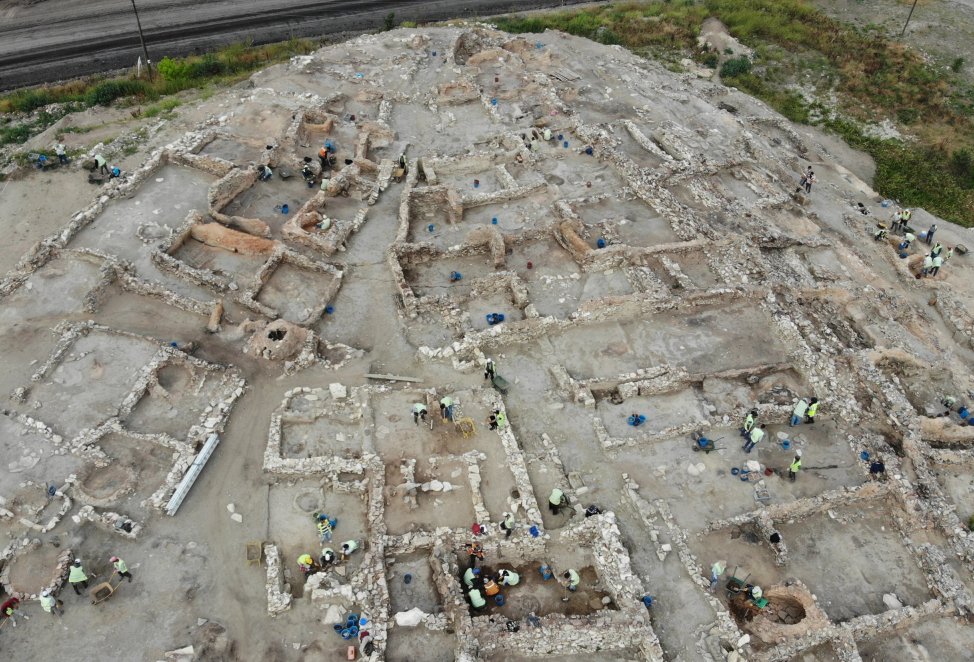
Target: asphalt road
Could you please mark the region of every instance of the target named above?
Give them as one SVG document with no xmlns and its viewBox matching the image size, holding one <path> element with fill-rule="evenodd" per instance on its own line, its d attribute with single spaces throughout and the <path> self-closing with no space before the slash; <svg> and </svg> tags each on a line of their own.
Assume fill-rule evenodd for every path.
<svg viewBox="0 0 974 662">
<path fill-rule="evenodd" d="M 297 37 L 335 36 L 372 30 L 381 27 L 387 14 L 394 12 L 397 23 L 407 20 L 425 21 L 503 13 L 543 7 L 576 4 L 582 0 L 442 0 L 438 1 L 354 0 L 167 0 L 136 0 L 151 60 L 157 61 L 166 55 L 184 55 L 243 40 L 266 43 Z M 132 66 L 141 52 L 131 0 L 0 0 L 0 91 Z"/>
</svg>

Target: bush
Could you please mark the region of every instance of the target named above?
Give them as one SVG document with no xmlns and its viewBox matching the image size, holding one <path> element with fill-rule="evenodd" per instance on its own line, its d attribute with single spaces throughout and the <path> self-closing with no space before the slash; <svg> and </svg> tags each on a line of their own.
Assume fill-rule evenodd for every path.
<svg viewBox="0 0 974 662">
<path fill-rule="evenodd" d="M 751 60 L 744 56 L 730 59 L 724 62 L 720 69 L 720 78 L 732 78 L 750 73 L 752 66 Z"/>
<path fill-rule="evenodd" d="M 719 57 L 715 52 L 710 52 L 705 55 L 702 59 L 702 64 L 707 67 L 712 69 L 716 69 L 719 62 Z"/>
<path fill-rule="evenodd" d="M 908 125 L 915 123 L 920 118 L 920 113 L 918 109 L 911 107 L 905 107 L 897 109 L 897 119 L 902 123 Z"/>
<path fill-rule="evenodd" d="M 85 101 L 90 105 L 108 105 L 122 97 L 131 96 L 143 98 L 151 93 L 151 87 L 145 81 L 120 79 L 105 81 L 95 86 L 86 94 Z"/>
<path fill-rule="evenodd" d="M 387 31 L 393 30 L 395 27 L 395 12 L 391 12 L 385 16 L 384 21 L 384 30 Z"/>
<path fill-rule="evenodd" d="M 950 166 L 955 175 L 964 180 L 971 180 L 974 175 L 974 158 L 970 150 L 962 148 L 954 151 L 951 157 Z"/>
<path fill-rule="evenodd" d="M 185 60 L 175 60 L 166 56 L 157 65 L 157 72 L 167 81 L 177 82 L 189 79 L 189 63 Z"/>
<path fill-rule="evenodd" d="M 965 60 L 963 57 L 957 57 L 950 66 L 950 69 L 955 73 L 959 73 L 963 67 Z"/>
</svg>

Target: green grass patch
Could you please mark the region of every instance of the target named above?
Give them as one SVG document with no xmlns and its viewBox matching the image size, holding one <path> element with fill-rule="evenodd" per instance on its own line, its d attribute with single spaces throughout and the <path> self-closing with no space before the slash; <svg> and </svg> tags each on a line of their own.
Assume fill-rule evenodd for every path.
<svg viewBox="0 0 974 662">
<path fill-rule="evenodd" d="M 157 75 L 151 80 L 137 79 L 132 76 L 104 77 L 95 76 L 66 83 L 19 90 L 0 96 L 0 113 L 27 113 L 54 103 L 79 103 L 87 106 L 106 105 L 122 100 L 139 103 L 150 101 L 188 89 L 202 87 L 208 84 L 230 82 L 255 71 L 298 54 L 306 54 L 317 48 L 317 43 L 309 40 L 294 39 L 284 42 L 260 46 L 244 43 L 233 44 L 213 53 L 182 58 L 164 58 L 157 64 Z"/>
<path fill-rule="evenodd" d="M 974 89 L 963 88 L 950 72 L 942 72 L 927 64 L 921 55 L 886 37 L 882 29 L 858 29 L 833 19 L 802 0 L 659 0 L 652 2 L 629 2 L 525 16 L 508 16 L 492 21 L 501 29 L 514 33 L 540 33 L 549 28 L 606 43 L 618 43 L 641 55 L 657 55 L 667 67 L 687 54 L 701 64 L 716 65 L 713 54 L 696 46 L 702 22 L 711 15 L 724 23 L 735 38 L 755 50 L 755 61 L 721 55 L 720 79 L 762 100 L 794 122 L 811 123 L 821 116 L 821 106 L 812 107 L 790 88 L 800 75 L 803 85 L 810 81 L 820 90 L 834 90 L 839 102 L 839 113 L 849 121 L 825 121 L 825 126 L 843 136 L 850 144 L 869 153 L 877 162 L 875 186 L 880 193 L 967 226 L 974 226 L 974 199 L 971 194 L 974 153 Z M 868 138 L 860 131 L 861 124 L 889 117 L 918 136 L 915 143 Z M 957 58 L 951 68 L 955 73 L 964 66 L 964 58 Z"/>
</svg>

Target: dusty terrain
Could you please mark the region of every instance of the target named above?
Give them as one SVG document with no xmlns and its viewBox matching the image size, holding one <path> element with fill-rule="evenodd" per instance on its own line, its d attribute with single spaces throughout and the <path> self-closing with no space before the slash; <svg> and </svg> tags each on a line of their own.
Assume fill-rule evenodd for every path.
<svg viewBox="0 0 974 662">
<path fill-rule="evenodd" d="M 0 584 L 23 598 L 30 620 L 2 626 L 3 652 L 17 658 L 152 660 L 343 660 L 349 644 L 333 627 L 354 612 L 375 637 L 374 660 L 890 659 L 891 651 L 961 660 L 970 647 L 974 559 L 971 428 L 957 413 L 972 400 L 971 256 L 957 251 L 935 276 L 915 277 L 927 246 L 918 240 L 899 257 L 899 236 L 874 241 L 875 224 L 891 214 L 869 184 L 869 163 L 839 142 L 793 126 L 754 99 L 614 49 L 557 33 L 512 37 L 478 25 L 368 35 L 264 71 L 230 91 L 179 108 L 174 118 L 98 125 L 99 146 L 68 135 L 122 167 L 123 178 L 92 186 L 80 162 L 45 173 L 28 170 L 0 186 L 0 213 L 8 239 L 2 250 L 0 416 Z M 522 578 L 479 613 L 467 606 L 461 581 L 474 522 L 485 524 L 483 574 L 513 568 Z M 108 580 L 113 553 L 126 559 L 135 579 L 96 606 L 63 583 L 70 558 Z M 332 547 L 354 538 L 361 548 L 338 567 L 303 578 L 296 559 L 321 553 L 313 512 L 337 517 Z M 972 233 L 915 210 L 911 225 L 949 246 L 974 244 Z M 724 589 L 732 575 L 763 586 L 771 603 L 757 616 Z M 740 419 L 753 407 L 769 433 L 751 454 L 741 450 Z M 822 402 L 815 424 L 788 428 L 793 401 L 814 396 Z M 58 589 L 66 610 L 61 620 L 42 612 L 35 598 L 46 587 Z M 579 571 L 580 589 L 572 594 L 538 570 Z M 810 194 L 796 193 L 798 173 L 811 164 L 818 178 Z M 708 592 L 710 565 L 721 558 L 728 564 L 715 593 Z M 508 385 L 496 390 L 482 373 L 489 357 Z M 319 173 L 318 149 L 329 141 L 336 164 Z M 695 433 L 717 441 L 715 453 L 693 452 Z M 556 515 L 546 505 L 554 487 L 570 502 Z M 796 481 L 786 475 L 797 448 L 805 454 Z M 440 416 L 438 401 L 452 397 L 454 423 Z M 429 422 L 413 423 L 413 404 L 426 403 Z M 517 522 L 510 539 L 498 527 L 507 511 Z M 247 563 L 248 542 L 259 544 L 261 563 Z M 504 413 L 508 424 L 491 431 L 488 416 Z M 270 181 L 257 181 L 258 163 L 275 171 Z M 871 478 L 869 463 L 883 460 L 886 474 Z M 945 417 L 942 396 L 958 399 Z M 308 157 L 312 186 L 299 173 Z"/>
</svg>

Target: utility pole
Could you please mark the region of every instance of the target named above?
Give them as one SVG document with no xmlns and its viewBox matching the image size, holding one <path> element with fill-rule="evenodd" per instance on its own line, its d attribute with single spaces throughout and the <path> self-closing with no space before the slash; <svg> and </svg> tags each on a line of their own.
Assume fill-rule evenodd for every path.
<svg viewBox="0 0 974 662">
<path fill-rule="evenodd" d="M 149 78 L 151 79 L 153 75 L 150 61 L 142 29 L 136 5 L 134 0 L 130 0 L 135 14 L 141 45 Z"/>
<path fill-rule="evenodd" d="M 901 34 L 901 38 L 904 36 L 913 13 L 918 3 L 918 0 L 914 0 L 914 1 Z"/>
</svg>

